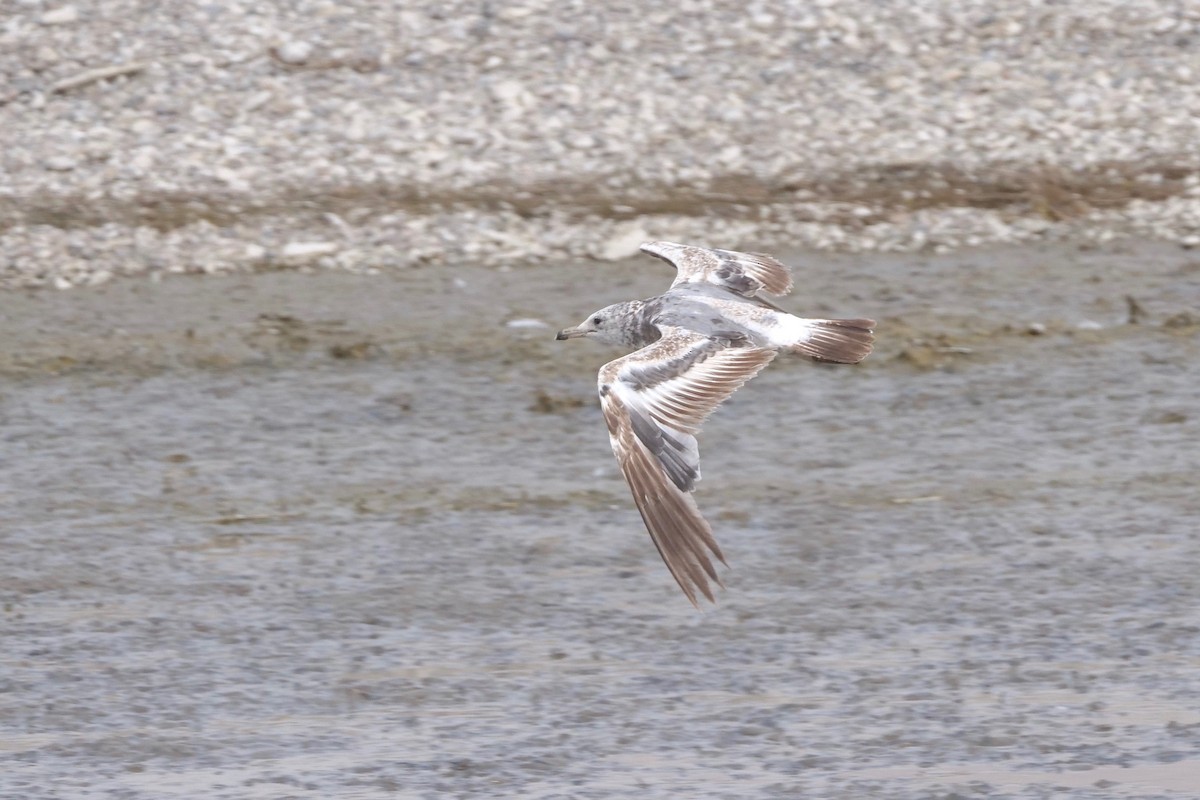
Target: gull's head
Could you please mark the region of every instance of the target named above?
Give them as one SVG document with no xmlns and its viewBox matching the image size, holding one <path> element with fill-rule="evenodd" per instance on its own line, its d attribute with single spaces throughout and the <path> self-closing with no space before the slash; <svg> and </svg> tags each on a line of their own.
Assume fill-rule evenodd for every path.
<svg viewBox="0 0 1200 800">
<path fill-rule="evenodd" d="M 635 303 L 620 303 L 608 306 L 593 313 L 577 326 L 561 330 L 556 336 L 556 340 L 563 340 L 575 338 L 588 337 L 606 344 L 620 345 L 626 344 L 629 337 L 629 330 L 632 322 L 631 315 L 636 310 Z"/>
</svg>

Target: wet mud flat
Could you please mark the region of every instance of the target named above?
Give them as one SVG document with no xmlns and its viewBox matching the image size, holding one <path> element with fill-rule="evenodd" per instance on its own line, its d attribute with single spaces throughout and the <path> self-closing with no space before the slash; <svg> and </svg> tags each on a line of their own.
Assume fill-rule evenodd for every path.
<svg viewBox="0 0 1200 800">
<path fill-rule="evenodd" d="M 1200 795 L 1200 256 L 1173 247 L 1132 243 L 1097 250 L 1058 245 L 927 256 L 794 256 L 802 274 L 790 310 L 879 319 L 880 348 L 861 368 L 837 368 L 781 358 L 714 416 L 701 439 L 705 478 L 697 494 L 731 563 L 717 607 L 691 609 L 657 557 L 612 460 L 594 395 L 595 370 L 610 353 L 551 333 L 605 303 L 659 292 L 671 276 L 653 260 L 521 269 L 412 270 L 385 276 L 283 273 L 111 283 L 93 290 L 0 295 L 0 636 L 0 797 L 873 797 L 1156 798 Z M 522 317 L 546 320 L 549 329 L 505 325 Z"/>
</svg>

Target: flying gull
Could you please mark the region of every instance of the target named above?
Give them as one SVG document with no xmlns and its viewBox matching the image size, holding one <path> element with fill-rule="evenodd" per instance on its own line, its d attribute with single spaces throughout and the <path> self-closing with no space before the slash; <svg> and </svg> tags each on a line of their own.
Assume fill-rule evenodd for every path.
<svg viewBox="0 0 1200 800">
<path fill-rule="evenodd" d="M 595 312 L 579 325 L 558 332 L 557 340 L 585 337 L 635 350 L 601 367 L 597 385 L 612 448 L 647 528 L 668 569 L 692 604 L 696 605 L 696 590 L 715 603 L 708 580 L 722 585 L 709 555 L 727 564 L 706 520 L 702 517 L 691 493 L 700 477 L 696 433 L 715 408 L 767 365 L 781 349 L 826 362 L 857 364 L 872 351 L 874 321 L 867 319 L 807 319 L 793 316 L 760 295 L 785 296 L 794 287 L 789 269 L 771 256 L 661 242 L 644 243 L 640 250 L 674 265 L 678 274 L 668 290 L 658 297 L 614 304 Z"/>
</svg>

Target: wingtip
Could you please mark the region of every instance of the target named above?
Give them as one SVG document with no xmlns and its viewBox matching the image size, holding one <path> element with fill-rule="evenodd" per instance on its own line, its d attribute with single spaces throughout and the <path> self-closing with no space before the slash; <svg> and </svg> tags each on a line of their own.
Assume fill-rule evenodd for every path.
<svg viewBox="0 0 1200 800">
<path fill-rule="evenodd" d="M 696 584 L 696 586 L 707 601 L 712 605 L 716 606 L 716 601 L 715 596 L 710 587 L 705 583 L 701 584 Z M 688 595 L 689 599 L 697 610 L 701 609 L 693 593 Z"/>
<path fill-rule="evenodd" d="M 666 241 L 656 240 L 642 243 L 638 249 L 643 252 L 661 259 L 669 261 L 669 253 L 685 247 L 677 243 Z"/>
<path fill-rule="evenodd" d="M 763 291 L 773 296 L 783 296 L 791 293 L 795 285 L 793 276 L 790 267 L 774 255 L 758 252 L 745 254 L 755 261 L 760 269 L 755 271 L 755 275 L 764 283 Z"/>
</svg>

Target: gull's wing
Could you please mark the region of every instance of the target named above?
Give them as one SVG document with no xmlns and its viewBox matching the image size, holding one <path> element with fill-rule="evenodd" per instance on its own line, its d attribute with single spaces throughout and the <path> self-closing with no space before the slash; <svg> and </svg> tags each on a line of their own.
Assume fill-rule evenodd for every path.
<svg viewBox="0 0 1200 800">
<path fill-rule="evenodd" d="M 743 341 L 710 337 L 680 328 L 664 327 L 662 338 L 645 348 L 606 364 L 599 372 L 599 393 L 612 447 L 650 535 L 673 577 L 691 602 L 696 605 L 696 588 L 710 601 L 714 601 L 708 578 L 721 585 L 709 554 L 726 563 L 709 526 L 700 513 L 690 492 L 700 477 L 698 448 L 694 434 L 716 407 L 771 361 L 776 351 L 744 345 Z"/>
<path fill-rule="evenodd" d="M 677 268 L 677 276 L 671 288 L 688 283 L 711 283 L 745 297 L 752 297 L 760 290 L 775 296 L 785 295 L 792 290 L 793 284 L 789 269 L 770 255 L 704 248 L 660 241 L 641 244 L 642 251 L 666 261 Z"/>
</svg>

